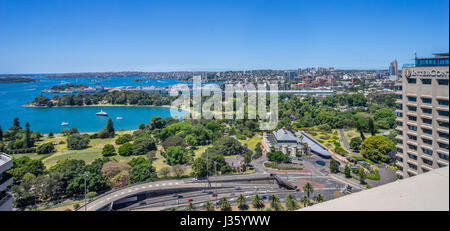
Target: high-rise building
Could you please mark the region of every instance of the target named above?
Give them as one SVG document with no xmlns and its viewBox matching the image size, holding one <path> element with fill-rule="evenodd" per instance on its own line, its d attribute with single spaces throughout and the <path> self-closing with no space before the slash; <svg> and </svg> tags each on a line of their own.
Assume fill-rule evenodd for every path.
<svg viewBox="0 0 450 231">
<path fill-rule="evenodd" d="M 395 112 L 397 116 L 396 121 L 397 125 L 396 129 L 398 133 L 397 138 L 397 165 L 399 169 L 397 172 L 400 178 L 404 178 L 427 172 L 432 169 L 449 166 L 449 57 L 448 53 L 441 53 L 429 58 L 415 58 L 415 64 L 408 65 L 404 65 L 402 69 L 402 80 L 396 82 L 397 108 Z"/>
<path fill-rule="evenodd" d="M 11 157 L 3 153 L 0 153 L 0 211 L 11 211 L 12 209 L 12 202 L 13 200 L 8 188 L 13 183 L 13 179 L 11 175 L 10 175 L 5 172 L 13 166 L 13 162 Z"/>
<path fill-rule="evenodd" d="M 398 74 L 398 64 L 396 60 L 395 60 L 391 62 L 389 68 L 389 75 L 392 76 L 397 76 Z"/>
</svg>

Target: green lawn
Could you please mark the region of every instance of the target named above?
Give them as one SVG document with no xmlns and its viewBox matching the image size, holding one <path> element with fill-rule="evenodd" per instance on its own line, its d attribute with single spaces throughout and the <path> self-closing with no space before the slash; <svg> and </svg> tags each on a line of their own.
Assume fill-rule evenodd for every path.
<svg viewBox="0 0 450 231">
<path fill-rule="evenodd" d="M 247 147 L 253 150 L 255 149 L 257 144 L 260 142 L 261 142 L 261 138 L 257 136 L 253 136 L 252 138 L 245 140 L 238 140 L 243 144 L 247 144 Z"/>
</svg>

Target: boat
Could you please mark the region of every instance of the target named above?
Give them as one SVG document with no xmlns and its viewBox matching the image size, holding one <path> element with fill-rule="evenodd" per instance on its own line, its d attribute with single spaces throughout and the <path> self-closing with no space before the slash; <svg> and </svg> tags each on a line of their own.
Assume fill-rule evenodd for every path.
<svg viewBox="0 0 450 231">
<path fill-rule="evenodd" d="M 62 122 L 61 125 L 62 126 L 66 126 L 70 124 L 66 122 Z"/>
<path fill-rule="evenodd" d="M 96 113 L 96 115 L 103 116 L 108 116 L 108 113 L 105 112 L 101 110 L 101 111 Z"/>
<path fill-rule="evenodd" d="M 122 120 L 124 118 L 122 117 L 116 117 L 117 120 Z"/>
</svg>

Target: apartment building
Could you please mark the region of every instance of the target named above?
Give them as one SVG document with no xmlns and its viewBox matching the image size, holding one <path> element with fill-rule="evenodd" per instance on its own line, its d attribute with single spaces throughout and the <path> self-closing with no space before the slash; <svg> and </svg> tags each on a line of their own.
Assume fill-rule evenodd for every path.
<svg viewBox="0 0 450 231">
<path fill-rule="evenodd" d="M 13 177 L 8 174 L 5 172 L 13 166 L 13 161 L 11 157 L 10 156 L 3 153 L 0 153 L 0 211 L 11 211 L 12 209 L 12 205 L 13 199 L 10 192 L 9 191 L 9 187 L 13 182 Z"/>
<path fill-rule="evenodd" d="M 399 169 L 397 173 L 400 178 L 405 178 L 417 175 L 438 168 L 444 167 L 449 165 L 449 53 L 440 53 L 428 58 L 415 58 L 415 64 L 405 65 L 402 70 L 402 79 L 396 83 L 397 107 L 395 112 L 397 116 L 396 121 L 397 125 L 396 129 L 398 133 L 397 137 L 397 165 Z"/>
</svg>

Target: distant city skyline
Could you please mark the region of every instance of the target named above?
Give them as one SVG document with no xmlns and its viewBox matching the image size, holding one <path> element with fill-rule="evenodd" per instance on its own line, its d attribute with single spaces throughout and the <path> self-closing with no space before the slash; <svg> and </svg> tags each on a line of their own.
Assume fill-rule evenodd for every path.
<svg viewBox="0 0 450 231">
<path fill-rule="evenodd" d="M 449 0 L 370 1 L 326 1 L 213 1 L 198 0 L 190 1 L 162 1 L 68 0 L 64 1 L 52 0 L 41 1 L 1 0 L 0 6 L 0 74 L 20 74 L 133 71 L 156 72 L 181 71 L 213 71 L 269 69 L 278 70 L 292 70 L 309 67 L 332 67 L 336 69 L 387 70 L 393 60 L 398 60 L 398 70 L 404 64 L 413 62 L 415 51 L 419 57 L 427 57 L 436 52 L 449 52 Z"/>
</svg>

